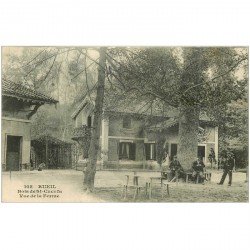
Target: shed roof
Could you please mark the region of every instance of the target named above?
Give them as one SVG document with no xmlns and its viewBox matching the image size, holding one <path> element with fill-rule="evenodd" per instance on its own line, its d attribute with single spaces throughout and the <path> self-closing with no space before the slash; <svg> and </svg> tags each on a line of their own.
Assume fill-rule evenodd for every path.
<svg viewBox="0 0 250 250">
<path fill-rule="evenodd" d="M 58 101 L 35 90 L 27 87 L 20 83 L 19 84 L 11 81 L 10 80 L 2 79 L 2 95 L 5 96 L 16 98 L 20 100 L 28 101 L 37 103 L 46 104 L 44 103 L 51 104 L 56 104 Z"/>
<path fill-rule="evenodd" d="M 52 136 L 48 135 L 42 135 L 40 136 L 39 136 L 31 140 L 33 144 L 34 143 L 38 143 L 45 144 L 47 141 L 49 144 L 58 145 L 70 145 L 74 143 L 72 142 L 61 140 Z"/>
</svg>

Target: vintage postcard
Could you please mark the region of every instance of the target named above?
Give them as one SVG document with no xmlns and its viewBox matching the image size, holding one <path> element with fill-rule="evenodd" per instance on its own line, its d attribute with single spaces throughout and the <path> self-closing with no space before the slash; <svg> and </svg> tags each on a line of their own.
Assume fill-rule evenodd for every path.
<svg viewBox="0 0 250 250">
<path fill-rule="evenodd" d="M 249 202 L 248 179 L 248 47 L 2 47 L 2 76 L 1 80 L 2 102 L 1 157 L 2 169 L 2 202 Z"/>
</svg>

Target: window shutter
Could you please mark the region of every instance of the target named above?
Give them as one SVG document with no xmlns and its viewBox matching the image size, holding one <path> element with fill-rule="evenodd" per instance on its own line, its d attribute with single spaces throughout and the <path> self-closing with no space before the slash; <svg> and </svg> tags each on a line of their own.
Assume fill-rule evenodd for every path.
<svg viewBox="0 0 250 250">
<path fill-rule="evenodd" d="M 156 160 L 156 144 L 153 144 L 153 160 Z"/>
<path fill-rule="evenodd" d="M 122 159 L 122 143 L 119 143 L 118 141 L 117 146 L 117 151 L 119 159 Z"/>
<path fill-rule="evenodd" d="M 136 152 L 136 144 L 134 143 L 130 143 L 130 152 L 129 159 L 134 160 L 135 160 Z"/>
<path fill-rule="evenodd" d="M 150 160 L 150 144 L 147 143 L 143 145 L 145 145 L 145 148 L 146 160 Z"/>
<path fill-rule="evenodd" d="M 90 116 L 88 116 L 87 121 L 87 126 L 90 127 L 92 126 L 92 117 Z"/>
</svg>

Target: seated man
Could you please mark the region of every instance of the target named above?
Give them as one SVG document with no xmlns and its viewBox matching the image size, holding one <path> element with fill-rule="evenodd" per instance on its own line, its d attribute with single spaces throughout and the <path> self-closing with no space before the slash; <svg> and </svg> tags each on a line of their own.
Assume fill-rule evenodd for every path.
<svg viewBox="0 0 250 250">
<path fill-rule="evenodd" d="M 200 181 L 200 183 L 204 183 L 204 168 L 205 166 L 203 162 L 199 156 L 195 162 L 194 160 L 192 167 L 193 171 L 192 176 L 194 181 L 196 181 L 198 177 Z"/>
<path fill-rule="evenodd" d="M 172 160 L 169 166 L 170 170 L 170 172 L 169 181 L 173 180 L 174 177 L 179 178 L 184 178 L 185 180 L 185 173 L 180 163 L 177 158 L 177 156 L 174 156 L 173 161 Z"/>
</svg>

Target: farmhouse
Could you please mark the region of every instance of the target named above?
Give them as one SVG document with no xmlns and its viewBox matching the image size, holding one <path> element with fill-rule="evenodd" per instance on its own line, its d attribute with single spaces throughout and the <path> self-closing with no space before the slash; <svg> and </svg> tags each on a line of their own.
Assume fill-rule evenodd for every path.
<svg viewBox="0 0 250 250">
<path fill-rule="evenodd" d="M 36 112 L 41 105 L 48 104 L 55 104 L 59 101 L 54 100 L 54 99 L 36 91 L 21 84 L 18 84 L 11 81 L 2 79 L 2 129 L 1 133 L 2 143 L 1 151 L 2 167 L 3 171 L 6 170 L 16 170 L 29 169 L 30 165 L 31 134 L 31 118 Z"/>
<path fill-rule="evenodd" d="M 178 111 L 174 109 L 170 109 L 163 111 L 155 109 L 149 111 L 144 102 L 138 103 L 131 103 L 128 105 L 113 105 L 111 108 L 106 105 L 103 112 L 102 121 L 100 143 L 100 151 L 98 156 L 101 168 L 123 168 L 127 169 L 132 168 L 152 168 L 157 167 L 156 161 L 159 157 L 157 147 L 158 141 L 164 139 L 164 150 L 169 154 L 170 158 L 178 154 Z M 93 124 L 93 116 L 94 103 L 89 97 L 85 97 L 72 115 L 75 125 L 75 131 L 72 139 L 78 142 L 82 149 L 82 154 L 83 158 L 88 158 L 87 152 L 86 140 L 89 140 L 88 132 L 90 131 Z M 205 115 L 201 115 L 200 119 L 199 138 L 199 142 L 197 150 L 197 155 L 202 157 L 205 164 L 209 164 L 208 156 L 211 148 L 214 148 L 216 160 L 218 157 L 218 128 L 213 126 L 209 120 Z"/>
</svg>

